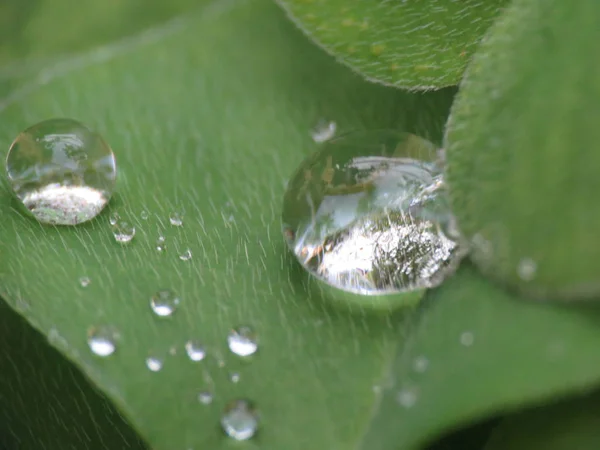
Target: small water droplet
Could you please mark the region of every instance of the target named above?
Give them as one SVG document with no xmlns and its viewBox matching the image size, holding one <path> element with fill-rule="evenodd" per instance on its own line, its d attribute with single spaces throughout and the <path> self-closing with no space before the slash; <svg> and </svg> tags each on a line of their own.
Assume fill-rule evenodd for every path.
<svg viewBox="0 0 600 450">
<path fill-rule="evenodd" d="M 468 347 L 472 346 L 474 342 L 474 335 L 471 331 L 466 331 L 460 334 L 460 342 L 463 346 Z"/>
<path fill-rule="evenodd" d="M 161 370 L 163 366 L 163 362 L 164 362 L 162 358 L 155 356 L 149 356 L 146 360 L 146 365 L 149 370 L 153 372 L 157 372 Z"/>
<path fill-rule="evenodd" d="M 98 356 L 105 357 L 114 353 L 116 349 L 116 342 L 118 338 L 118 334 L 114 328 L 109 326 L 100 326 L 96 327 L 92 327 L 88 332 L 88 344 L 92 352 Z"/>
<path fill-rule="evenodd" d="M 535 277 L 537 269 L 537 264 L 533 259 L 529 258 L 523 258 L 519 263 L 517 269 L 518 276 L 524 281 L 532 281 Z"/>
<path fill-rule="evenodd" d="M 427 357 L 423 356 L 418 356 L 414 361 L 413 365 L 414 371 L 420 373 L 424 373 L 427 369 L 429 365 L 429 361 Z"/>
<path fill-rule="evenodd" d="M 90 285 L 91 284 L 91 280 L 90 278 L 86 276 L 82 276 L 79 280 L 80 286 L 84 288 Z"/>
<path fill-rule="evenodd" d="M 174 356 L 177 354 L 177 348 L 175 346 L 171 346 L 169 349 L 169 355 Z"/>
<path fill-rule="evenodd" d="M 183 261 L 187 261 L 191 259 L 192 257 L 192 253 L 190 249 L 186 249 L 179 257 L 179 259 Z"/>
<path fill-rule="evenodd" d="M 159 316 L 164 317 L 172 315 L 176 309 L 180 302 L 180 299 L 173 291 L 166 289 L 157 292 L 152 296 L 150 301 L 151 307 L 155 314 Z"/>
<path fill-rule="evenodd" d="M 240 380 L 240 374 L 236 372 L 232 372 L 229 376 L 230 381 L 233 383 L 238 383 Z"/>
<path fill-rule="evenodd" d="M 160 235 L 157 239 L 156 244 L 156 250 L 159 252 L 164 252 L 166 249 L 166 239 L 164 236 Z"/>
<path fill-rule="evenodd" d="M 169 220 L 171 225 L 176 226 L 182 226 L 183 224 L 183 218 L 181 214 L 177 212 L 172 212 L 169 218 Z"/>
<path fill-rule="evenodd" d="M 416 388 L 402 388 L 397 394 L 397 400 L 400 405 L 407 409 L 411 408 L 416 404 L 418 397 L 418 392 Z"/>
<path fill-rule="evenodd" d="M 149 214 L 146 210 L 142 210 L 140 214 L 141 219 L 143 220 L 147 220 L 149 216 Z"/>
<path fill-rule="evenodd" d="M 205 405 L 211 404 L 213 400 L 213 396 L 212 392 L 208 391 L 203 391 L 198 394 L 198 401 L 201 403 Z"/>
<path fill-rule="evenodd" d="M 120 215 L 116 212 L 113 212 L 109 217 L 109 222 L 111 226 L 115 226 L 119 220 L 120 219 Z"/>
<path fill-rule="evenodd" d="M 259 426 L 259 419 L 257 411 L 252 402 L 245 400 L 234 400 L 226 405 L 221 418 L 221 425 L 226 434 L 232 438 L 239 441 L 248 440 L 254 436 Z"/>
<path fill-rule="evenodd" d="M 136 230 L 134 226 L 127 222 L 123 221 L 118 221 L 113 227 L 113 234 L 116 241 L 122 244 L 128 243 L 132 241 L 135 235 Z"/>
<path fill-rule="evenodd" d="M 200 342 L 193 340 L 189 340 L 185 345 L 185 349 L 188 356 L 190 360 L 195 361 L 201 361 L 205 358 L 206 354 L 205 348 Z"/>
<path fill-rule="evenodd" d="M 231 352 L 239 356 L 245 357 L 253 355 L 258 349 L 257 337 L 253 329 L 247 326 L 240 326 L 231 330 L 227 338 L 228 345 Z"/>
<path fill-rule="evenodd" d="M 407 292 L 437 286 L 454 271 L 467 250 L 445 232 L 452 217 L 440 167 L 436 165 L 437 149 L 432 143 L 412 134 L 390 131 L 351 133 L 324 143 L 322 149 L 304 162 L 292 178 L 284 197 L 282 218 L 284 235 L 289 246 L 303 267 L 318 278 L 335 287 L 351 292 L 369 295 L 396 292 Z"/>
<path fill-rule="evenodd" d="M 113 153 L 102 137 L 77 121 L 69 119 L 51 119 L 36 124 L 20 133 L 12 143 L 6 159 L 6 170 L 9 183 L 15 195 L 34 218 L 43 223 L 58 225 L 75 225 L 92 219 L 105 207 L 114 192 L 116 177 L 116 161 Z"/>
<path fill-rule="evenodd" d="M 337 127 L 336 122 L 330 121 L 320 120 L 316 125 L 311 132 L 311 136 L 314 141 L 318 143 L 321 143 L 331 139 L 335 134 Z"/>
</svg>

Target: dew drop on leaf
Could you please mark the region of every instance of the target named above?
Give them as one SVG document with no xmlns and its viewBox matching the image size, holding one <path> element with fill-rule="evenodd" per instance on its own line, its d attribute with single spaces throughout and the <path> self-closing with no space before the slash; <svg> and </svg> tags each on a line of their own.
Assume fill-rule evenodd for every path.
<svg viewBox="0 0 600 450">
<path fill-rule="evenodd" d="M 114 328 L 109 326 L 100 326 L 96 327 L 92 327 L 88 332 L 88 344 L 92 352 L 98 356 L 105 357 L 114 353 L 116 349 L 116 341 L 118 337 L 118 334 Z"/>
<path fill-rule="evenodd" d="M 427 369 L 429 366 L 429 361 L 427 357 L 423 356 L 420 356 L 416 357 L 413 364 L 413 368 L 415 372 L 420 373 L 424 373 Z"/>
<path fill-rule="evenodd" d="M 159 252 L 164 252 L 166 249 L 166 239 L 164 236 L 160 235 L 157 239 L 156 244 L 156 250 Z"/>
<path fill-rule="evenodd" d="M 148 212 L 146 210 L 142 210 L 144 211 L 141 211 L 140 216 L 142 220 L 147 220 L 149 216 Z"/>
<path fill-rule="evenodd" d="M 291 179 L 284 197 L 282 218 L 284 235 L 289 246 L 301 264 L 309 273 L 337 288 L 360 294 L 377 294 L 412 291 L 437 286 L 450 274 L 454 272 L 460 260 L 466 253 L 466 246 L 459 245 L 458 238 L 451 232 L 452 218 L 440 167 L 436 164 L 437 148 L 431 142 L 411 134 L 392 131 L 352 132 L 324 143 L 320 150 L 304 161 Z"/>
<path fill-rule="evenodd" d="M 121 244 L 126 244 L 132 241 L 135 235 L 136 231 L 135 227 L 128 222 L 120 220 L 113 226 L 113 234 L 116 241 Z"/>
<path fill-rule="evenodd" d="M 466 331 L 460 334 L 460 342 L 463 346 L 468 347 L 472 346 L 474 342 L 474 335 L 471 331 Z"/>
<path fill-rule="evenodd" d="M 537 269 L 537 265 L 535 261 L 530 258 L 523 258 L 519 263 L 517 269 L 517 273 L 520 278 L 524 281 L 532 281 L 535 277 Z"/>
<path fill-rule="evenodd" d="M 161 370 L 163 366 L 163 362 L 164 362 L 162 358 L 155 356 L 149 356 L 146 360 L 146 365 L 149 370 L 153 372 L 157 372 Z"/>
<path fill-rule="evenodd" d="M 168 289 L 164 289 L 158 291 L 151 297 L 150 304 L 153 311 L 157 316 L 164 317 L 171 316 L 176 309 L 180 302 L 180 298 L 172 291 Z"/>
<path fill-rule="evenodd" d="M 253 355 L 258 349 L 258 343 L 256 334 L 252 328 L 248 326 L 240 326 L 231 330 L 227 338 L 228 346 L 231 352 L 239 356 L 245 357 Z"/>
<path fill-rule="evenodd" d="M 119 220 L 120 219 L 120 215 L 116 212 L 113 212 L 109 217 L 109 222 L 111 226 L 115 226 Z"/>
<path fill-rule="evenodd" d="M 311 136 L 315 143 L 321 143 L 331 139 L 335 134 L 337 127 L 336 122 L 330 121 L 320 120 L 315 126 L 311 132 Z"/>
<path fill-rule="evenodd" d="M 91 284 L 91 280 L 90 278 L 86 276 L 82 276 L 81 278 L 80 276 L 79 282 L 80 286 L 84 288 L 90 285 Z"/>
<path fill-rule="evenodd" d="M 198 341 L 193 340 L 189 340 L 185 345 L 185 349 L 188 356 L 191 361 L 201 361 L 206 357 L 206 352 L 204 346 Z"/>
<path fill-rule="evenodd" d="M 179 259 L 183 261 L 189 261 L 192 257 L 192 253 L 190 249 L 186 249 L 184 252 L 179 255 Z"/>
<path fill-rule="evenodd" d="M 212 392 L 208 391 L 203 391 L 198 394 L 198 401 L 201 403 L 205 405 L 211 404 L 213 400 L 213 396 Z"/>
<path fill-rule="evenodd" d="M 241 400 L 235 400 L 227 404 L 221 416 L 221 424 L 223 429 L 228 436 L 238 441 L 247 440 L 253 437 L 258 429 L 259 421 L 258 412 L 251 401 L 239 399 Z"/>
<path fill-rule="evenodd" d="M 416 389 L 417 388 L 410 387 L 404 388 L 397 392 L 397 400 L 400 405 L 407 409 L 412 407 L 416 404 L 418 397 L 418 393 Z"/>
<path fill-rule="evenodd" d="M 169 219 L 170 224 L 174 226 L 182 226 L 183 224 L 183 218 L 181 214 L 177 212 L 174 212 L 170 214 Z"/>
<path fill-rule="evenodd" d="M 239 373 L 235 372 L 231 372 L 233 373 L 230 373 L 229 378 L 232 383 L 237 383 L 239 382 L 241 378 Z"/>
<path fill-rule="evenodd" d="M 10 147 L 6 161 L 6 172 L 11 189 L 24 206 L 39 222 L 57 225 L 75 225 L 92 219 L 105 207 L 114 192 L 117 172 L 114 154 L 102 137 L 77 121 L 70 119 L 51 119 L 36 124 L 20 133 Z"/>
</svg>

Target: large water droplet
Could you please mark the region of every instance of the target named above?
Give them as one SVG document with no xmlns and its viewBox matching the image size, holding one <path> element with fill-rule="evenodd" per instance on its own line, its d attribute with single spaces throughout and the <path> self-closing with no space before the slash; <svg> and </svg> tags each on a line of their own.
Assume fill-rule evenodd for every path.
<svg viewBox="0 0 600 450">
<path fill-rule="evenodd" d="M 155 356 L 149 356 L 146 360 L 146 365 L 149 370 L 153 372 L 157 372 L 161 370 L 163 366 L 164 361 L 161 357 Z"/>
<path fill-rule="evenodd" d="M 454 271 L 458 262 L 465 252 L 458 244 L 458 237 L 450 233 L 451 216 L 440 169 L 435 163 L 437 149 L 433 144 L 415 135 L 392 131 L 350 133 L 326 142 L 320 150 L 302 164 L 290 181 L 284 199 L 283 212 L 284 234 L 290 247 L 300 262 L 309 272 L 333 286 L 355 293 L 374 294 L 408 291 L 436 286 L 450 273 Z"/>
<path fill-rule="evenodd" d="M 164 289 L 157 292 L 152 296 L 150 301 L 151 307 L 155 314 L 159 316 L 164 317 L 172 315 L 176 309 L 180 302 L 179 297 L 172 291 L 168 289 Z"/>
<path fill-rule="evenodd" d="M 75 120 L 67 119 L 51 119 L 39 123 L 25 130 L 19 134 L 10 147 L 6 162 L 6 170 L 10 186 L 17 197 L 39 222 L 60 225 L 75 225 L 92 219 L 105 207 L 114 191 L 116 178 L 116 162 L 112 150 L 100 136 Z"/>
<path fill-rule="evenodd" d="M 193 340 L 189 340 L 185 345 L 185 349 L 188 356 L 190 360 L 195 361 L 200 361 L 204 359 L 206 355 L 206 351 L 204 346 L 198 341 Z"/>
<path fill-rule="evenodd" d="M 135 235 L 136 230 L 135 227 L 128 222 L 120 220 L 113 226 L 113 234 L 116 241 L 122 244 L 126 244 L 132 241 Z"/>
<path fill-rule="evenodd" d="M 227 338 L 229 349 L 235 354 L 239 356 L 246 357 L 254 354 L 258 349 L 258 344 L 257 337 L 253 329 L 247 326 L 240 326 L 231 330 Z"/>
<path fill-rule="evenodd" d="M 109 326 L 91 327 L 88 333 L 88 344 L 92 352 L 98 356 L 105 357 L 114 353 L 116 349 L 116 341 L 118 337 L 118 334 L 114 328 Z"/>
<path fill-rule="evenodd" d="M 221 419 L 221 425 L 226 434 L 232 438 L 239 441 L 250 439 L 254 436 L 258 428 L 259 422 L 258 414 L 254 406 L 250 401 L 244 400 L 234 400 L 227 405 L 224 410 Z"/>
</svg>

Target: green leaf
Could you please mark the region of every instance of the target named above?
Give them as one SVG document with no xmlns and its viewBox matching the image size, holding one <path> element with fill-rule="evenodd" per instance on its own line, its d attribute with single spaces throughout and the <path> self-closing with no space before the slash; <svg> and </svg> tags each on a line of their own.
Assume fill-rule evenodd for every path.
<svg viewBox="0 0 600 450">
<path fill-rule="evenodd" d="M 566 306 L 559 304 L 525 302 L 484 280 L 468 263 L 441 287 L 431 291 L 421 304 L 419 317 L 392 366 L 388 385 L 363 443 L 364 450 L 411 449 L 420 448 L 433 437 L 450 429 L 534 403 L 588 388 L 600 382 L 600 358 L 596 345 L 600 337 L 600 308 L 593 305 Z"/>
<path fill-rule="evenodd" d="M 7 301 L 41 331 L 117 405 L 153 449 L 229 448 L 231 443 L 220 430 L 219 420 L 223 406 L 235 397 L 255 400 L 261 415 L 261 429 L 248 448 L 297 449 L 353 449 L 363 433 L 376 400 L 372 385 L 379 385 L 399 339 L 398 316 L 369 314 L 357 305 L 349 310 L 330 306 L 334 292 L 310 288 L 307 278 L 286 250 L 280 230 L 280 213 L 285 181 L 302 160 L 316 149 L 309 131 L 321 117 L 336 120 L 340 131 L 367 128 L 400 128 L 439 141 L 454 90 L 418 96 L 367 83 L 312 47 L 270 1 L 215 1 L 189 17 L 175 33 L 164 34 L 161 28 L 146 32 L 161 39 L 136 41 L 124 49 L 116 42 L 101 60 L 85 55 L 42 85 L 34 84 L 0 113 L 0 139 L 7 145 L 24 128 L 48 117 L 70 116 L 99 131 L 116 152 L 119 171 L 118 194 L 107 211 L 90 223 L 70 228 L 44 227 L 22 214 L 7 189 L 0 191 L 0 285 Z M 260 338 L 260 351 L 249 361 L 242 361 L 227 350 L 226 337 L 230 329 L 238 325 L 252 325 Z M 115 354 L 103 359 L 92 354 L 86 341 L 89 328 L 104 324 L 116 327 L 121 334 Z M 148 302 L 157 289 L 172 288 L 183 300 L 171 319 L 154 317 Z M 113 210 L 134 223 L 138 231 L 130 245 L 120 246 L 113 238 L 108 216 Z M 200 339 L 210 352 L 205 361 L 192 363 L 183 351 L 186 340 Z M 153 374 L 145 366 L 147 356 L 164 356 L 164 369 Z M 215 401 L 209 406 L 197 402 L 199 391 L 214 388 Z M 169 225 L 169 215 L 174 211 L 184 214 L 182 228 Z M 167 250 L 161 253 L 155 250 L 158 235 L 165 235 Z M 78 282 L 81 276 L 90 276 L 91 284 L 84 289 Z M 192 260 L 182 261 L 178 255 L 190 248 Z M 238 384 L 228 380 L 234 371 L 241 375 Z M 363 301 L 378 302 L 374 296 Z"/>
<path fill-rule="evenodd" d="M 294 22 L 323 48 L 339 60 L 370 80 L 403 88 L 426 90 L 458 84 L 466 64 L 475 50 L 479 39 L 508 0 L 472 0 L 436 2 L 404 1 L 375 2 L 355 0 L 279 0 Z"/>
<path fill-rule="evenodd" d="M 0 448 L 5 449 L 113 450 L 119 449 L 142 450 L 146 448 L 105 398 L 92 388 L 82 374 L 50 347 L 45 339 L 4 303 L 0 300 L 0 364 L 2 371 L 0 378 Z"/>
<path fill-rule="evenodd" d="M 449 121 L 446 138 L 447 158 L 447 176 L 453 209 L 461 231 L 476 243 L 472 257 L 486 274 L 511 285 L 530 295 L 543 298 L 597 298 L 600 291 L 600 241 L 595 238 L 595 230 L 600 227 L 600 208 L 596 197 L 600 187 L 600 157 L 595 150 L 600 134 L 596 119 L 600 113 L 600 61 L 595 57 L 598 28 L 595 18 L 600 14 L 600 3 L 591 1 L 572 4 L 556 0 L 517 0 L 491 30 L 466 75 Z"/>
<path fill-rule="evenodd" d="M 587 450 L 600 448 L 600 396 L 596 393 L 588 397 L 566 401 L 543 408 L 539 408 L 514 415 L 503 421 L 501 425 L 495 430 L 485 450 L 528 450 L 532 449 L 557 450 Z"/>
</svg>

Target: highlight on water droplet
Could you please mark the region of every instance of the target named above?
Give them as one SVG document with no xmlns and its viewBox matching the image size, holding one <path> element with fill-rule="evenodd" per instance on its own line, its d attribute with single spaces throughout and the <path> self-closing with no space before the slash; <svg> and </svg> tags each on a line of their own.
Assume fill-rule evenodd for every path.
<svg viewBox="0 0 600 450">
<path fill-rule="evenodd" d="M 172 212 L 169 217 L 170 224 L 174 226 L 182 226 L 183 224 L 183 217 L 180 213 L 176 212 Z"/>
<path fill-rule="evenodd" d="M 75 225 L 92 219 L 106 206 L 114 192 L 117 172 L 114 154 L 102 137 L 75 120 L 62 118 L 43 121 L 21 132 L 12 143 L 6 159 L 6 171 L 9 184 L 13 192 L 25 208 L 38 222 L 56 225 Z"/>
<path fill-rule="evenodd" d="M 203 391 L 198 394 L 198 401 L 204 405 L 208 405 L 212 403 L 214 397 L 212 392 L 210 391 Z"/>
<path fill-rule="evenodd" d="M 336 122 L 332 121 L 319 120 L 311 132 L 311 137 L 315 142 L 320 143 L 327 141 L 334 137 L 337 127 Z"/>
<path fill-rule="evenodd" d="M 186 342 L 185 347 L 186 352 L 190 360 L 195 362 L 202 361 L 206 355 L 206 351 L 204 345 L 200 342 L 196 340 L 190 340 Z"/>
<path fill-rule="evenodd" d="M 164 252 L 166 249 L 166 239 L 164 236 L 160 235 L 157 239 L 156 244 L 156 250 L 159 252 Z"/>
<path fill-rule="evenodd" d="M 255 435 L 259 426 L 259 418 L 258 413 L 253 403 L 248 400 L 238 399 L 227 404 L 221 416 L 221 425 L 225 433 L 230 437 L 238 441 L 248 440 Z"/>
<path fill-rule="evenodd" d="M 350 292 L 369 295 L 412 291 L 437 286 L 456 269 L 460 260 L 466 253 L 467 246 L 459 245 L 458 239 L 450 234 L 452 217 L 440 167 L 436 165 L 437 147 L 427 140 L 411 134 L 388 130 L 350 133 L 325 142 L 319 151 L 304 161 L 291 179 L 284 197 L 282 218 L 284 235 L 289 246 L 303 267 L 311 274 L 333 286 Z"/>
<path fill-rule="evenodd" d="M 135 236 L 136 231 L 135 227 L 128 222 L 120 220 L 113 226 L 113 234 L 116 241 L 121 244 L 126 244 L 132 241 Z"/>
<path fill-rule="evenodd" d="M 86 276 L 82 276 L 81 278 L 80 276 L 79 282 L 80 286 L 84 288 L 90 285 L 91 284 L 91 280 L 90 278 Z"/>
<path fill-rule="evenodd" d="M 179 255 L 179 259 L 183 261 L 189 261 L 192 257 L 192 253 L 190 249 L 186 249 L 184 252 Z"/>
<path fill-rule="evenodd" d="M 157 316 L 164 317 L 171 316 L 176 309 L 180 302 L 180 298 L 172 291 L 168 289 L 164 289 L 158 291 L 151 297 L 150 304 L 153 311 Z"/>
<path fill-rule="evenodd" d="M 228 346 L 231 352 L 239 356 L 246 357 L 253 355 L 258 349 L 258 343 L 256 334 L 252 328 L 248 326 L 239 326 L 233 329 L 232 329 L 227 337 Z"/>
<path fill-rule="evenodd" d="M 117 331 L 112 326 L 101 325 L 103 326 L 97 326 L 91 327 L 88 331 L 88 344 L 92 352 L 98 356 L 105 357 L 113 354 L 116 349 L 116 342 L 119 336 Z"/>
<path fill-rule="evenodd" d="M 535 261 L 530 258 L 523 258 L 519 263 L 517 269 L 517 273 L 520 278 L 524 281 L 532 281 L 535 277 L 537 269 L 537 265 Z"/>
<path fill-rule="evenodd" d="M 114 212 L 110 214 L 109 218 L 109 222 L 111 226 L 115 226 L 120 219 L 120 215 L 116 212 Z"/>
<path fill-rule="evenodd" d="M 148 357 L 147 357 L 145 362 L 148 369 L 153 372 L 157 372 L 161 370 L 163 368 L 164 360 L 163 358 L 156 356 L 150 356 Z"/>
</svg>

